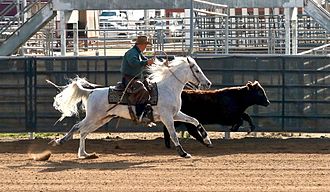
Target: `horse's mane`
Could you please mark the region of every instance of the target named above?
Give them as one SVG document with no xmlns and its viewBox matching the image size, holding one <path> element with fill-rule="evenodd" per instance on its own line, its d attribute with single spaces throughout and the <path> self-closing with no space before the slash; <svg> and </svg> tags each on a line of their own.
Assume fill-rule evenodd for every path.
<svg viewBox="0 0 330 192">
<path fill-rule="evenodd" d="M 165 79 L 172 75 L 170 71 L 170 69 L 173 73 L 181 63 L 185 61 L 184 58 L 185 57 L 175 57 L 174 60 L 168 62 L 168 65 L 165 64 L 165 62 L 162 62 L 157 59 L 155 60 L 155 64 L 148 66 L 147 70 L 150 75 L 148 77 L 151 81 L 152 82 L 160 82 Z"/>
</svg>

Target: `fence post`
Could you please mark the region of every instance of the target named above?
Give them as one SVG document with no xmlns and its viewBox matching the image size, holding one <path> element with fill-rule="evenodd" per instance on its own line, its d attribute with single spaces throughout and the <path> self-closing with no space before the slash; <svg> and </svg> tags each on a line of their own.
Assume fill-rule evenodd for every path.
<svg viewBox="0 0 330 192">
<path fill-rule="evenodd" d="M 285 79 L 286 81 L 285 74 L 285 68 L 286 70 L 285 63 L 286 63 L 285 60 L 287 58 L 283 57 L 282 56 L 281 62 L 282 60 L 282 86 L 281 84 L 282 88 L 282 96 L 281 100 L 282 106 L 281 117 L 282 115 L 281 120 L 281 127 L 284 132 L 285 130 L 285 103 L 286 105 L 285 100 L 286 100 L 285 97 L 285 84 L 286 86 Z"/>
<path fill-rule="evenodd" d="M 28 132 L 35 132 L 36 130 L 36 98 L 37 100 L 36 93 L 36 62 L 35 58 L 27 58 L 25 65 L 25 127 Z"/>
</svg>

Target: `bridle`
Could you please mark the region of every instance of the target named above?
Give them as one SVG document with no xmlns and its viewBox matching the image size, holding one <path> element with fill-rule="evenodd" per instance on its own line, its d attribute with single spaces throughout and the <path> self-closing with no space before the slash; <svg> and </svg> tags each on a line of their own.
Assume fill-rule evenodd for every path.
<svg viewBox="0 0 330 192">
<path fill-rule="evenodd" d="M 191 85 L 193 89 L 197 89 L 199 84 L 200 84 L 200 81 L 197 76 L 195 70 L 194 72 L 193 67 L 195 67 L 195 64 L 190 62 L 189 57 L 187 57 L 187 60 L 189 64 L 190 69 L 195 79 L 197 80 L 198 84 L 198 85 L 193 84 L 195 83 L 188 82 L 188 84 L 190 87 Z"/>
<path fill-rule="evenodd" d="M 187 87 L 191 89 L 197 89 L 199 84 L 200 84 L 200 81 L 197 76 L 194 70 L 193 69 L 195 65 L 195 64 L 190 62 L 189 58 L 187 56 L 187 60 L 189 64 L 190 69 L 195 79 L 197 80 L 198 84 L 196 85 L 193 83 L 189 82 L 187 83 Z M 170 68 L 169 70 L 171 73 L 181 84 L 186 85 L 186 83 L 182 82 L 173 72 Z"/>
<path fill-rule="evenodd" d="M 185 83 L 175 75 L 175 73 L 169 68 L 168 64 L 169 60 L 168 59 L 168 55 L 163 51 L 155 51 L 154 53 L 154 57 L 156 57 L 156 52 L 160 52 L 164 53 L 165 57 L 166 55 L 166 61 L 165 59 L 164 65 L 168 67 L 170 72 L 181 84 L 186 85 L 186 83 Z M 197 76 L 194 70 L 193 69 L 195 65 L 195 64 L 190 62 L 189 57 L 187 57 L 187 60 L 191 71 L 195 79 L 197 80 L 198 84 L 200 84 L 200 81 Z M 188 82 L 187 85 L 188 88 L 193 89 L 197 89 L 198 87 L 198 85 L 193 84 L 195 83 Z"/>
</svg>

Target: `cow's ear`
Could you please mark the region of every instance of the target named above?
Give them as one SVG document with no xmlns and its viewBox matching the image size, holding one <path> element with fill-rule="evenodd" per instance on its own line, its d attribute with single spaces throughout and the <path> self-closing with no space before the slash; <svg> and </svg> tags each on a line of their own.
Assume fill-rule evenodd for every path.
<svg viewBox="0 0 330 192">
<path fill-rule="evenodd" d="M 252 88 L 253 88 L 253 83 L 250 81 L 248 81 L 248 83 L 246 85 L 248 89 L 248 90 Z"/>
</svg>

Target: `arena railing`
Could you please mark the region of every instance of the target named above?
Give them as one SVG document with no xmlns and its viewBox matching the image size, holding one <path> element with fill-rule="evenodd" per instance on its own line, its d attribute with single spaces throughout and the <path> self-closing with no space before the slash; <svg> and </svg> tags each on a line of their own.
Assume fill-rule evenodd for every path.
<svg viewBox="0 0 330 192">
<path fill-rule="evenodd" d="M 274 132 L 278 131 L 297 132 L 314 132 L 318 133 L 329 132 L 330 116 L 329 110 L 330 104 L 330 56 L 311 56 L 307 55 L 299 56 L 269 55 L 224 55 L 215 57 L 205 56 L 195 56 L 197 61 L 206 75 L 213 83 L 212 89 L 244 85 L 249 81 L 258 80 L 265 89 L 271 103 L 268 107 L 253 106 L 246 111 L 252 116 L 257 127 L 256 131 Z M 68 84 L 68 78 L 73 78 L 77 75 L 87 78 L 90 82 L 106 86 L 113 85 L 121 79 L 119 70 L 122 57 L 108 56 L 46 57 L 25 56 L 27 57 L 0 57 L 0 64 L 0 120 L 0 132 L 23 132 L 27 131 L 48 132 L 62 132 L 67 131 L 84 116 L 68 118 L 58 124 L 54 124 L 61 114 L 52 107 L 53 98 L 57 92 L 55 88 L 47 84 L 45 80 L 48 79 L 60 85 Z M 143 132 L 148 131 L 161 131 L 161 124 L 152 130 L 135 124 L 130 121 L 116 119 L 105 126 L 99 131 L 116 131 L 120 132 L 131 131 Z M 217 131 L 228 131 L 230 127 L 215 125 L 209 125 L 206 129 Z M 244 124 L 240 131 L 246 131 L 249 126 Z M 119 127 L 116 126 L 119 120 Z"/>
</svg>

